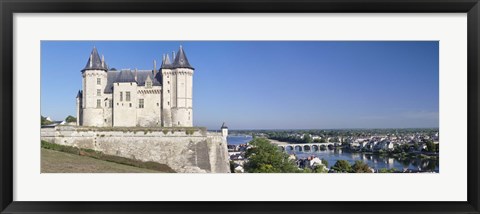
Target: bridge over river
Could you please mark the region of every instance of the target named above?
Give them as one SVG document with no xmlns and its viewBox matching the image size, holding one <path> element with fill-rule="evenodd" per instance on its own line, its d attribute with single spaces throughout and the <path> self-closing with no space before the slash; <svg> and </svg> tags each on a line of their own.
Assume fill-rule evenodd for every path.
<svg viewBox="0 0 480 214">
<path fill-rule="evenodd" d="M 342 144 L 339 142 L 330 142 L 328 143 L 320 143 L 300 144 L 294 144 L 278 145 L 279 148 L 283 151 L 292 151 L 309 152 L 313 151 L 313 152 L 321 150 L 328 150 L 326 149 L 332 150 L 336 147 L 340 146 Z"/>
</svg>

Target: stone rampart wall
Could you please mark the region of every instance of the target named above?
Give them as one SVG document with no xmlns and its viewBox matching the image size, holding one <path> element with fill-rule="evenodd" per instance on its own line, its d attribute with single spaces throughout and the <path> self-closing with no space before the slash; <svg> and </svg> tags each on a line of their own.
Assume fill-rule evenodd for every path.
<svg viewBox="0 0 480 214">
<path fill-rule="evenodd" d="M 166 164 L 176 171 L 185 173 L 196 172 L 226 173 L 230 172 L 226 137 L 222 136 L 221 133 L 208 132 L 204 129 L 195 127 L 189 128 L 148 128 L 130 127 L 126 128 L 104 127 L 99 128 L 95 127 L 58 126 L 53 128 L 42 128 L 41 133 L 41 139 L 52 143 L 96 150 L 107 154 L 120 156 L 145 161 L 151 161 Z"/>
</svg>

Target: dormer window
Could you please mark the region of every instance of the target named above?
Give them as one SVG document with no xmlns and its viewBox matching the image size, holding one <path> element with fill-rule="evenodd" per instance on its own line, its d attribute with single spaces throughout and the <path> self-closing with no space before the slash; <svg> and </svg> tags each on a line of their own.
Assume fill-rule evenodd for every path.
<svg viewBox="0 0 480 214">
<path fill-rule="evenodd" d="M 145 81 L 145 87 L 148 88 L 152 88 L 152 83 L 153 83 L 151 78 L 149 77 L 151 76 L 147 76 L 146 80 Z"/>
</svg>

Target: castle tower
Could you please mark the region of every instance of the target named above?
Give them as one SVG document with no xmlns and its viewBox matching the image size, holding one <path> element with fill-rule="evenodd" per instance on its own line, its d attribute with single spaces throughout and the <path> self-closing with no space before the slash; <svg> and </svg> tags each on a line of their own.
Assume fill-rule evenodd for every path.
<svg viewBox="0 0 480 214">
<path fill-rule="evenodd" d="M 103 57 L 101 59 L 96 48 L 94 47 L 86 64 L 85 68 L 81 70 L 83 80 L 82 83 L 83 93 L 80 95 L 82 100 L 77 103 L 82 104 L 77 106 L 82 108 L 77 113 L 80 118 L 78 120 L 82 126 L 105 126 L 106 124 L 104 118 L 104 105 L 102 105 L 106 97 L 105 98 L 104 90 L 107 83 L 107 73 L 108 67 Z"/>
<path fill-rule="evenodd" d="M 76 119 L 77 117 L 76 125 L 79 126 L 82 124 L 82 117 L 83 119 L 82 111 L 83 113 L 82 108 L 83 104 L 82 103 L 83 99 L 82 96 L 82 92 L 80 89 L 77 94 L 76 101 Z"/>
<path fill-rule="evenodd" d="M 192 96 L 193 88 L 193 78 L 194 68 L 189 63 L 182 46 L 181 45 L 176 55 L 172 64 L 170 65 L 166 64 L 166 69 L 162 67 L 163 81 L 163 91 L 164 95 L 163 106 L 163 110 L 170 109 L 171 121 L 166 121 L 164 116 L 164 126 L 185 127 L 189 127 L 193 126 Z M 168 117 L 168 113 L 165 112 L 165 116 Z"/>
<path fill-rule="evenodd" d="M 173 92 L 172 87 L 172 65 L 169 58 L 169 57 L 168 53 L 167 55 L 163 55 L 161 68 L 160 69 L 161 72 L 158 72 L 158 73 L 155 77 L 162 82 L 162 98 L 161 100 L 162 104 L 161 109 L 162 114 L 161 116 L 162 126 L 167 127 L 171 127 L 172 125 L 172 117 L 171 113 L 172 101 L 172 96 L 171 96 Z"/>
<path fill-rule="evenodd" d="M 222 136 L 226 138 L 228 135 L 228 128 L 225 124 L 225 122 L 224 122 L 221 127 Z"/>
</svg>

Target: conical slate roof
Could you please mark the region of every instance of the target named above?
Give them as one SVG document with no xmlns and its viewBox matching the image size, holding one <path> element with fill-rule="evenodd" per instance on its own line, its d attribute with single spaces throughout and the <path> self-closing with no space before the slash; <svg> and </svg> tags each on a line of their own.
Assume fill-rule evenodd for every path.
<svg viewBox="0 0 480 214">
<path fill-rule="evenodd" d="M 179 50 L 173 63 L 173 67 L 176 68 L 187 68 L 194 69 L 189 63 L 185 53 L 182 46 L 180 46 Z"/>
<path fill-rule="evenodd" d="M 224 121 L 221 127 L 221 129 L 228 129 L 228 128 L 225 124 L 225 123 Z"/>
<path fill-rule="evenodd" d="M 136 82 L 134 74 L 129 70 L 122 70 L 118 75 L 115 81 L 113 82 Z"/>
<path fill-rule="evenodd" d="M 77 94 L 77 98 L 81 98 L 83 93 L 82 90 L 79 90 Z"/>
<path fill-rule="evenodd" d="M 168 53 L 165 58 L 164 56 L 162 63 L 161 68 L 165 68 L 167 69 L 172 68 L 172 65 L 169 58 L 169 57 Z"/>
<path fill-rule="evenodd" d="M 108 67 L 106 63 L 104 61 L 102 64 L 102 58 L 100 58 L 100 57 L 96 48 L 97 47 L 94 47 L 89 58 L 85 67 L 82 71 L 89 70 L 103 70 L 107 71 L 108 69 Z"/>
</svg>

